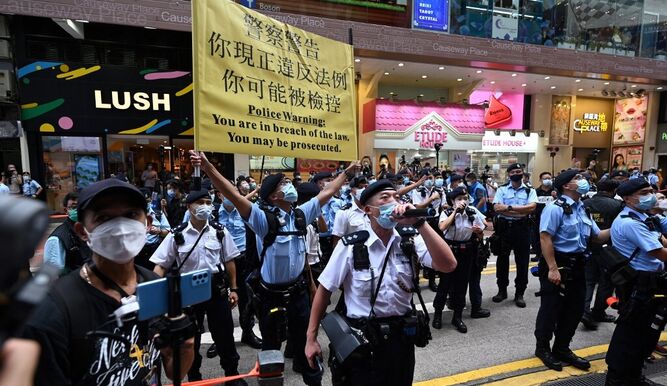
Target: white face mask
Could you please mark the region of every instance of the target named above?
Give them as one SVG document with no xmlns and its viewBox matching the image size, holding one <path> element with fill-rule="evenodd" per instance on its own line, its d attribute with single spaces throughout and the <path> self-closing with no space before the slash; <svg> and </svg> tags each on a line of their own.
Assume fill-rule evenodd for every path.
<svg viewBox="0 0 667 386">
<path fill-rule="evenodd" d="M 469 204 L 468 199 L 457 199 L 456 201 L 455 199 L 455 204 L 458 205 L 462 205 L 467 206 Z"/>
<path fill-rule="evenodd" d="M 198 206 L 197 206 L 194 213 L 193 214 L 196 219 L 202 221 L 207 220 L 210 216 L 212 212 L 213 208 L 212 205 L 203 204 Z"/>
<path fill-rule="evenodd" d="M 357 188 L 354 194 L 355 199 L 358 201 L 360 201 L 361 197 L 362 194 L 365 189 L 366 188 Z"/>
<path fill-rule="evenodd" d="M 135 220 L 124 217 L 117 217 L 98 225 L 91 233 L 84 229 L 88 237 L 87 245 L 97 254 L 115 263 L 122 264 L 130 262 L 142 249 L 146 242 L 146 224 Z"/>
</svg>

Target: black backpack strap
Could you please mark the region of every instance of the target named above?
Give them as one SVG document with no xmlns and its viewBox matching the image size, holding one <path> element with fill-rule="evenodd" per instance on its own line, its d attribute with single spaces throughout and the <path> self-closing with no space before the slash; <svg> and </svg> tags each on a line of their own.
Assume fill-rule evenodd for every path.
<svg viewBox="0 0 667 386">
<path fill-rule="evenodd" d="M 364 230 L 356 232 L 343 236 L 341 240 L 345 246 L 353 245 L 353 265 L 355 270 L 364 270 L 370 268 L 370 262 L 367 248 L 365 242 L 369 237 L 369 232 Z"/>
<path fill-rule="evenodd" d="M 268 226 L 268 230 L 263 239 L 263 249 L 259 256 L 260 264 L 260 268 L 263 264 L 264 258 L 268 249 L 275 241 L 278 236 L 306 236 L 308 223 L 306 222 L 305 213 L 299 208 L 294 208 L 293 210 L 295 218 L 295 225 L 296 231 L 280 231 L 283 225 L 279 216 L 279 209 L 277 208 L 270 209 L 262 208 L 266 217 Z"/>
<path fill-rule="evenodd" d="M 224 239 L 225 234 L 224 227 L 223 225 L 215 221 L 208 221 L 209 225 L 216 230 L 216 236 L 220 243 L 222 244 Z"/>
<path fill-rule="evenodd" d="M 425 319 L 427 323 L 430 321 L 425 303 L 419 285 L 419 263 L 414 242 L 414 236 L 418 234 L 417 230 L 413 226 L 399 225 L 396 229 L 401 237 L 400 248 L 404 255 L 409 259 L 412 275 L 412 294 L 416 293 L 420 302 Z M 414 302 L 411 298 L 411 303 L 413 312 L 417 312 Z"/>
</svg>

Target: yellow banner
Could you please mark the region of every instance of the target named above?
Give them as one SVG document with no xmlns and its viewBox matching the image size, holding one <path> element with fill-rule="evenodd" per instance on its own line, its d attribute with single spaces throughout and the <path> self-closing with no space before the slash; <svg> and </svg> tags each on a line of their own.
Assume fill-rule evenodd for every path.
<svg viewBox="0 0 667 386">
<path fill-rule="evenodd" d="M 316 35 L 275 20 L 228 0 L 193 0 L 195 144 L 198 150 L 219 152 L 334 160 L 357 160 L 357 138 L 353 48 L 349 45 Z"/>
</svg>

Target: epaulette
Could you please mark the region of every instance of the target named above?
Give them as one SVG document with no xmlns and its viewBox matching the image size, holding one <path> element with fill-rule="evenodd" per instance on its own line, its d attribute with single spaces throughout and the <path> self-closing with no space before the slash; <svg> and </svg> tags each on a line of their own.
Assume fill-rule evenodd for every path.
<svg viewBox="0 0 667 386">
<path fill-rule="evenodd" d="M 340 210 L 346 210 L 351 208 L 352 207 L 352 203 L 346 203 L 346 204 L 342 206 Z"/>
<path fill-rule="evenodd" d="M 343 244 L 347 246 L 365 242 L 369 237 L 369 232 L 365 230 L 361 230 L 363 231 L 359 231 L 348 234 L 342 237 L 341 240 Z"/>
<path fill-rule="evenodd" d="M 219 241 L 222 243 L 224 238 L 224 229 L 225 229 L 223 225 L 217 222 L 213 221 L 208 221 L 209 225 L 216 230 L 216 235 Z"/>
<path fill-rule="evenodd" d="M 573 212 L 572 207 L 561 197 L 558 198 L 558 199 L 554 201 L 554 205 L 561 207 L 563 209 L 563 213 L 567 215 L 571 215 Z"/>
<path fill-rule="evenodd" d="M 178 232 L 182 232 L 188 226 L 189 222 L 184 222 L 173 228 L 171 230 L 172 233 Z"/>
<path fill-rule="evenodd" d="M 401 237 L 410 237 L 414 236 L 418 234 L 417 230 L 413 227 L 409 225 L 404 225 L 400 224 L 395 228 Z"/>
</svg>

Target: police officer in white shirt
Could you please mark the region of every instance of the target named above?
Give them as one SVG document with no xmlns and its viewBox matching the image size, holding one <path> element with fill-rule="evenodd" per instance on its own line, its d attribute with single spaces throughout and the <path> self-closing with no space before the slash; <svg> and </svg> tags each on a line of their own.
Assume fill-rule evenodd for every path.
<svg viewBox="0 0 667 386">
<path fill-rule="evenodd" d="M 363 210 L 361 209 L 359 200 L 364 190 L 369 184 L 364 176 L 353 177 L 350 183 L 351 192 L 353 199 L 350 207 L 344 210 L 336 212 L 336 215 L 332 232 L 334 239 L 334 246 L 338 244 L 339 239 L 345 235 L 362 230 L 366 228 L 367 217 Z"/>
<path fill-rule="evenodd" d="M 460 333 L 467 333 L 467 327 L 462 320 L 462 313 L 465 306 L 465 298 L 473 262 L 477 257 L 478 237 L 482 236 L 485 226 L 483 214 L 470 203 L 467 190 L 463 187 L 458 187 L 447 194 L 446 198 L 450 208 L 442 212 L 439 225 L 444 234 L 444 238 L 452 250 L 457 262 L 456 269 L 450 273 L 442 274 L 433 304 L 435 310 L 433 321 L 433 327 L 437 329 L 442 328 L 442 316 L 447 296 L 450 296 L 452 307 L 454 311 L 451 323 Z M 489 315 L 481 316 L 481 304 L 473 304 L 472 317 L 485 317 Z"/>
<path fill-rule="evenodd" d="M 373 331 L 382 337 L 372 342 L 367 350 L 356 350 L 342 365 L 332 366 L 332 378 L 337 379 L 344 378 L 348 385 L 412 385 L 415 361 L 414 345 L 404 327 L 405 317 L 413 311 L 411 304 L 415 279 L 415 267 L 417 262 L 405 255 L 401 247 L 401 238 L 395 228 L 397 224 L 414 225 L 420 235 L 414 238 L 414 257 L 424 264 L 442 272 L 451 272 L 457 265 L 450 248 L 423 219 L 403 218 L 403 213 L 414 206 L 407 204 L 399 204 L 395 188 L 389 180 L 380 180 L 365 189 L 360 198 L 360 204 L 370 221 L 366 230 L 345 236 L 344 242 L 337 245 L 328 264 L 319 279 L 320 284 L 313 302 L 307 334 L 306 355 L 311 367 L 316 368 L 316 362 L 321 356 L 321 348 L 317 339 L 320 321 L 323 317 L 332 292 L 342 286 L 347 310 L 345 318 L 350 325 L 359 328 L 369 327 L 365 333 L 368 339 Z M 363 245 L 368 254 L 352 254 L 358 244 Z"/>
<path fill-rule="evenodd" d="M 192 191 L 186 198 L 190 215 L 189 221 L 178 226 L 167 236 L 149 260 L 156 265 L 154 271 L 159 275 L 163 276 L 173 264 L 178 264 L 182 273 L 205 269 L 211 270 L 213 277 L 213 289 L 211 298 L 206 302 L 198 304 L 194 308 L 200 327 L 206 313 L 210 333 L 217 348 L 221 366 L 227 376 L 237 375 L 239 356 L 236 350 L 233 332 L 234 328 L 231 309 L 236 306 L 238 299 L 237 291 L 235 259 L 240 254 L 230 232 L 226 232 L 220 224 L 208 221 L 213 209 L 208 190 Z M 200 370 L 202 358 L 199 352 L 201 336 L 195 335 L 195 359 L 188 375 L 188 381 L 202 380 Z M 232 385 L 248 385 L 243 379 L 226 383 Z"/>
</svg>

